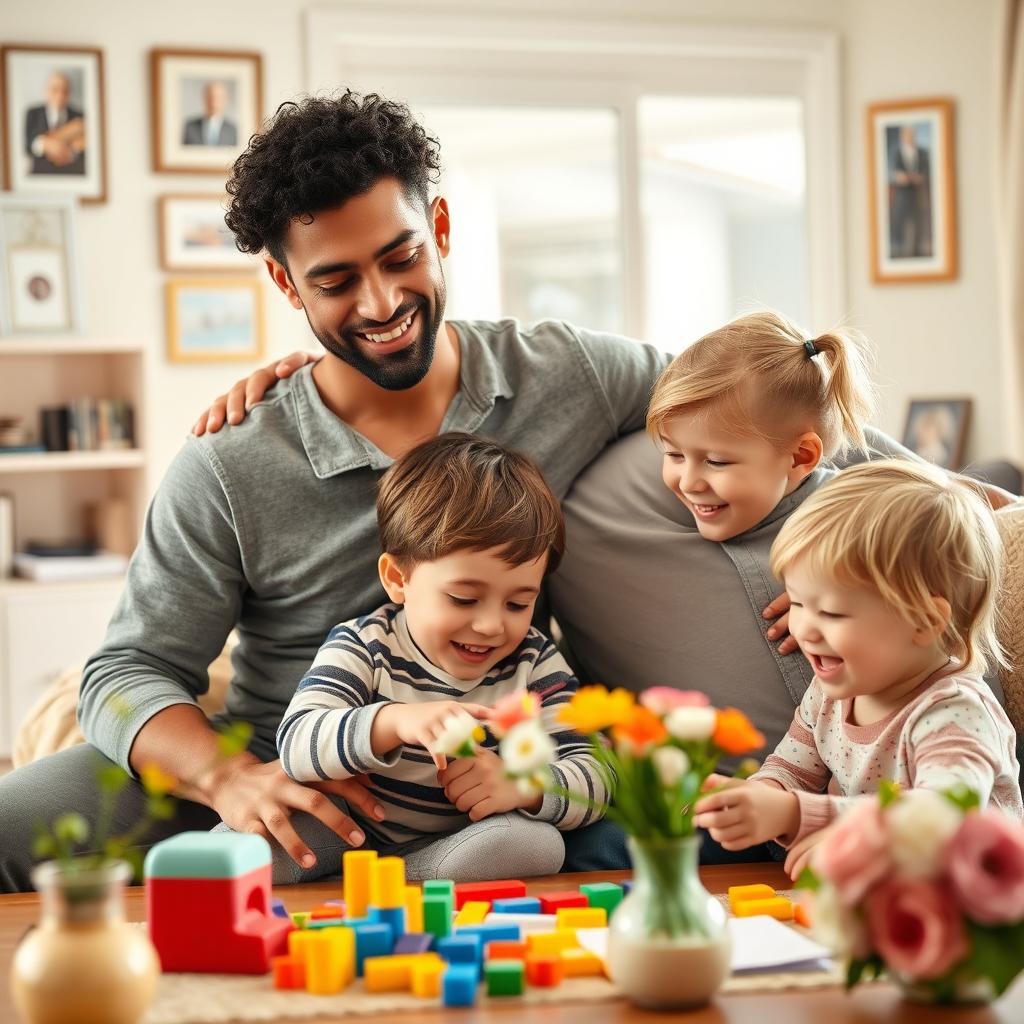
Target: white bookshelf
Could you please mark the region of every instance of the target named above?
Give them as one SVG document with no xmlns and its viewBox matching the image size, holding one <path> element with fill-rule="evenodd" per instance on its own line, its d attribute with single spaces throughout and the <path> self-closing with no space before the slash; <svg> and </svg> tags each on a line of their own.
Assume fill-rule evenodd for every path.
<svg viewBox="0 0 1024 1024">
<path fill-rule="evenodd" d="M 134 468 L 142 468 L 145 463 L 145 455 L 142 449 L 135 448 L 126 450 L 0 454 L 0 476 L 12 474 Z"/>
</svg>

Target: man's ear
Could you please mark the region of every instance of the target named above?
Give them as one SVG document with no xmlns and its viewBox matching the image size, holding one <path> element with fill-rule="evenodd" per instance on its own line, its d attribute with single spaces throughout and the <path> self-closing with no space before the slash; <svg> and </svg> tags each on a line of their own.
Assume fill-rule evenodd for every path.
<svg viewBox="0 0 1024 1024">
<path fill-rule="evenodd" d="M 392 602 L 400 604 L 405 604 L 405 593 L 408 577 L 392 554 L 385 552 L 380 557 L 378 561 L 378 571 L 380 580 L 385 591 Z"/>
<path fill-rule="evenodd" d="M 921 646 L 926 646 L 932 643 L 942 636 L 949 624 L 952 612 L 950 601 L 938 595 L 930 595 L 931 608 L 927 609 L 929 625 L 916 630 L 914 636 L 914 644 Z"/>
<path fill-rule="evenodd" d="M 265 267 L 276 287 L 283 293 L 294 308 L 303 309 L 302 301 L 292 283 L 288 269 L 270 256 L 264 258 Z"/>
<path fill-rule="evenodd" d="M 798 484 L 817 468 L 823 455 L 823 444 L 819 435 L 813 431 L 808 431 L 797 437 L 790 449 L 791 466 L 788 472 L 788 476 L 790 484 Z"/>
<path fill-rule="evenodd" d="M 450 216 L 447 201 L 442 197 L 438 196 L 432 202 L 430 208 L 433 235 L 439 252 L 442 258 L 447 257 L 450 250 Z"/>
</svg>

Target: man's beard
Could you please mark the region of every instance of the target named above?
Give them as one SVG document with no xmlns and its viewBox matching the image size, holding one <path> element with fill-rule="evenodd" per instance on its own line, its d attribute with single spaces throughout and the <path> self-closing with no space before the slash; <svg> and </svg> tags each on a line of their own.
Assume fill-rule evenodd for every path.
<svg viewBox="0 0 1024 1024">
<path fill-rule="evenodd" d="M 326 350 L 350 366 L 382 389 L 393 391 L 407 390 L 420 383 L 429 371 L 432 364 L 438 331 L 442 323 L 446 296 L 443 281 L 434 295 L 433 316 L 429 319 L 432 304 L 424 297 L 420 297 L 413 303 L 398 310 L 394 319 L 404 318 L 415 311 L 417 316 L 418 339 L 400 351 L 376 358 L 369 356 L 365 349 L 369 342 L 359 342 L 352 338 L 353 331 L 344 331 L 338 336 L 319 331 L 310 323 L 311 330 Z"/>
</svg>

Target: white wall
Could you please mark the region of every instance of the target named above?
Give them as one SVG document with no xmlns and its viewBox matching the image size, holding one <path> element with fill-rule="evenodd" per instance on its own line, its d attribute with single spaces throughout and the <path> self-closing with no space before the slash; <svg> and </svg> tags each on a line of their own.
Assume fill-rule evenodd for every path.
<svg viewBox="0 0 1024 1024">
<path fill-rule="evenodd" d="M 847 229 L 846 278 L 849 319 L 875 339 L 879 352 L 879 378 L 885 387 L 880 425 L 899 435 L 908 395 L 967 394 L 976 399 L 970 456 L 993 457 L 1003 452 L 992 195 L 993 83 L 996 0 L 652 0 L 446 0 L 445 8 L 547 13 L 614 14 L 707 22 L 835 29 L 842 35 Z M 218 182 L 208 176 L 160 175 L 151 172 L 148 51 L 154 45 L 259 50 L 264 56 L 265 110 L 304 89 L 302 34 L 303 0 L 180 0 L 168 5 L 110 0 L 36 0 L 31 4 L 5 4 L 0 11 L 0 37 L 9 42 L 97 45 L 106 51 L 109 202 L 82 210 L 81 229 L 89 331 L 95 335 L 142 336 L 152 344 L 150 444 L 158 477 L 200 407 L 237 375 L 233 367 L 191 368 L 168 364 L 164 358 L 163 280 L 157 261 L 156 196 L 170 191 L 210 191 Z M 948 94 L 956 100 L 960 276 L 952 283 L 878 286 L 869 282 L 864 106 L 872 100 Z M 303 317 L 267 289 L 271 354 L 311 343 Z"/>
</svg>

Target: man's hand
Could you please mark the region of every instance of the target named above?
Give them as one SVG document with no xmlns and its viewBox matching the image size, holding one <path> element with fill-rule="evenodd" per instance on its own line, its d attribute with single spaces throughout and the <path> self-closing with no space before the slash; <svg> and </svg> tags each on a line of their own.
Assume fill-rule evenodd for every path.
<svg viewBox="0 0 1024 1024">
<path fill-rule="evenodd" d="M 210 805 L 230 827 L 237 831 L 273 837 L 301 867 L 310 868 L 317 859 L 292 826 L 289 816 L 295 811 L 304 811 L 319 819 L 353 847 L 361 846 L 366 838 L 352 819 L 333 804 L 324 794 L 330 793 L 341 797 L 368 817 L 383 820 L 385 812 L 368 791 L 365 776 L 302 785 L 284 774 L 279 761 L 263 763 L 247 753 L 217 766 L 200 783 L 208 796 Z"/>
<path fill-rule="evenodd" d="M 218 396 L 200 416 L 193 428 L 193 434 L 200 436 L 207 432 L 217 433 L 226 422 L 235 425 L 242 422 L 250 409 L 263 398 L 279 379 L 286 379 L 303 366 L 317 361 L 319 357 L 302 351 L 292 353 L 275 363 L 254 371 L 251 375 L 236 382 L 226 394 Z"/>
<path fill-rule="evenodd" d="M 767 636 L 770 641 L 782 638 L 778 649 L 780 654 L 785 655 L 798 649 L 798 645 L 794 638 L 788 634 L 788 626 L 789 610 L 791 602 L 787 593 L 784 591 L 765 608 L 762 614 L 765 619 L 777 619 L 767 631 Z"/>
<path fill-rule="evenodd" d="M 723 787 L 698 801 L 695 807 L 695 825 L 708 830 L 714 840 L 727 850 L 741 850 L 760 843 L 795 833 L 799 825 L 799 804 L 795 795 L 774 785 L 752 781 L 733 779 L 718 775 L 710 775 L 704 787 Z"/>
<path fill-rule="evenodd" d="M 482 747 L 473 757 L 457 759 L 446 769 L 438 773 L 438 778 L 449 801 L 458 809 L 468 814 L 471 820 L 478 821 L 491 815 L 521 808 L 535 812 L 539 809 L 542 799 L 541 795 L 527 796 L 519 788 L 515 781 L 506 777 L 503 762 L 498 754 Z"/>
<path fill-rule="evenodd" d="M 434 744 L 444 727 L 447 719 L 453 715 L 465 713 L 479 720 L 487 720 L 492 712 L 492 708 L 472 703 L 464 703 L 448 700 L 421 704 L 409 704 L 394 702 L 386 705 L 377 713 L 372 724 L 370 741 L 373 752 L 379 756 L 393 749 L 401 743 L 422 746 L 431 754 L 435 765 L 439 771 L 447 767 L 446 755 L 433 751 Z"/>
</svg>

